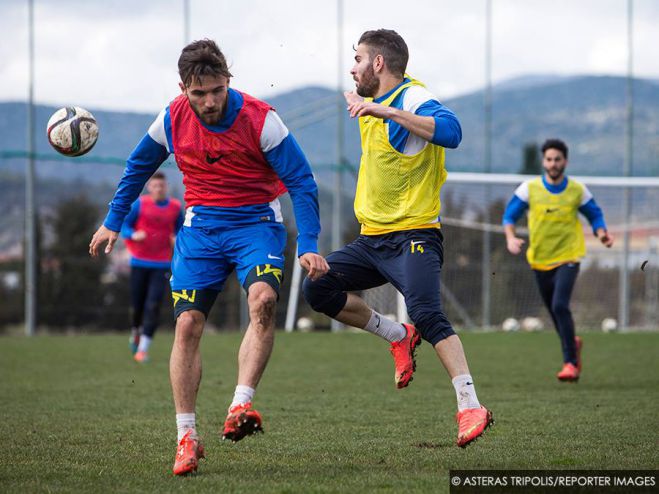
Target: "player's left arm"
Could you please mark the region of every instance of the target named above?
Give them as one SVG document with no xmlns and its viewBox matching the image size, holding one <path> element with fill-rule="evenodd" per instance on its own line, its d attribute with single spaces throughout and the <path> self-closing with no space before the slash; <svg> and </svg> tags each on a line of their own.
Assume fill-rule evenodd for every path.
<svg viewBox="0 0 659 494">
<path fill-rule="evenodd" d="M 275 112 L 271 110 L 267 115 L 261 135 L 261 148 L 266 159 L 288 189 L 292 201 L 298 232 L 298 256 L 301 264 L 308 272 L 309 277 L 314 280 L 325 274 L 330 269 L 324 258 L 318 254 L 318 237 L 320 233 L 320 223 L 318 199 L 318 188 L 312 173 L 310 165 L 298 143 Z"/>
<path fill-rule="evenodd" d="M 608 232 L 603 213 L 601 209 L 586 186 L 585 185 L 579 210 L 588 220 L 591 225 L 594 235 L 600 240 L 602 244 L 609 248 L 614 244 L 614 236 Z"/>
<path fill-rule="evenodd" d="M 353 92 L 345 92 L 345 97 L 348 104 L 348 111 L 352 117 L 372 116 L 393 121 L 417 136 L 433 144 L 448 148 L 457 148 L 462 138 L 462 133 L 460 124 L 454 113 L 435 99 L 431 97 L 421 104 L 410 103 L 410 110 L 396 108 L 367 101 Z M 411 87 L 407 92 L 415 90 Z"/>
</svg>

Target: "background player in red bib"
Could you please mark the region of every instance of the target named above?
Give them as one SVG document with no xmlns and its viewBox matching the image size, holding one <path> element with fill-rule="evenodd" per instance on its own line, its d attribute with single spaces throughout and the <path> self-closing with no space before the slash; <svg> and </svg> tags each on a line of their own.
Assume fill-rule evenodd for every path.
<svg viewBox="0 0 659 494">
<path fill-rule="evenodd" d="M 174 248 L 171 285 L 176 317 L 176 333 L 170 361 L 170 375 L 176 411 L 178 445 L 173 472 L 182 475 L 195 471 L 204 451 L 197 434 L 195 408 L 201 373 L 200 340 L 208 313 L 229 274 L 234 270 L 247 293 L 250 319 L 238 355 L 238 381 L 224 426 L 223 438 L 236 441 L 261 429 L 261 415 L 251 407 L 255 389 L 267 364 L 273 346 L 275 306 L 281 281 L 286 239 L 278 197 L 288 190 L 292 200 L 298 231 L 298 258 L 310 278 L 317 279 L 330 269 L 324 258 L 317 254 L 317 240 L 320 230 L 317 189 L 309 164 L 294 138 L 272 108 L 267 103 L 230 88 L 230 73 L 224 56 L 213 40 L 194 41 L 184 48 L 178 62 L 181 94 L 162 111 L 127 161 L 127 166 L 104 223 L 94 235 L 90 244 L 90 254 L 94 257 L 105 243 L 105 253 L 111 252 L 124 217 L 146 181 L 170 153 L 174 154 L 185 184 L 186 215 Z"/>
<path fill-rule="evenodd" d="M 139 197 L 133 204 L 121 227 L 121 234 L 131 255 L 131 285 L 132 325 L 130 341 L 130 347 L 136 362 L 148 362 L 148 353 L 154 333 L 158 324 L 161 303 L 170 274 L 172 251 L 176 235 L 183 223 L 181 204 L 177 199 L 169 197 L 166 176 L 161 172 L 155 172 L 146 186 L 148 193 Z"/>
</svg>

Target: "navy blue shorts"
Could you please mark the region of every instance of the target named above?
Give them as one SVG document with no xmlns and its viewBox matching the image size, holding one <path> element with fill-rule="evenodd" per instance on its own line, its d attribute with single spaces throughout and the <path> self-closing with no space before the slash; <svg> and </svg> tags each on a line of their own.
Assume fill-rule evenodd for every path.
<svg viewBox="0 0 659 494">
<path fill-rule="evenodd" d="M 442 310 L 440 298 L 440 275 L 443 262 L 443 235 L 439 229 L 419 229 L 371 236 L 361 235 L 351 243 L 326 257 L 331 269 L 324 277 L 314 282 L 306 278 L 304 284 L 304 296 L 314 309 L 331 317 L 335 316 L 344 308 L 347 298 L 346 292 L 370 289 L 390 282 L 404 297 L 410 317 L 424 339 L 434 345 L 455 332 Z"/>
</svg>

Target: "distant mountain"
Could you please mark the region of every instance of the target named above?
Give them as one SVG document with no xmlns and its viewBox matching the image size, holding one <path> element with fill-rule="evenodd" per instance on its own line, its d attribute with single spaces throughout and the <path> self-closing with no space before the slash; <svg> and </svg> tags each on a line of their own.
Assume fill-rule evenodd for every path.
<svg viewBox="0 0 659 494">
<path fill-rule="evenodd" d="M 565 76 L 553 74 L 533 74 L 514 77 L 495 84 L 494 83 L 493 91 L 504 91 L 522 89 L 564 82 L 570 79 L 573 79 L 579 76 Z"/>
<path fill-rule="evenodd" d="M 537 85 L 494 88 L 492 97 L 493 127 L 492 168 L 494 172 L 514 172 L 519 170 L 522 157 L 522 148 L 526 142 L 541 142 L 550 137 L 563 138 L 570 147 L 570 173 L 574 175 L 621 175 L 625 149 L 625 110 L 626 80 L 622 77 L 594 77 L 590 76 L 560 79 Z M 659 87 L 656 82 L 637 79 L 633 83 L 634 97 L 634 155 L 633 174 L 643 176 L 659 174 Z M 459 150 L 450 153 L 448 165 L 452 170 L 481 171 L 484 153 L 483 93 L 479 91 L 446 102 L 460 118 L 463 128 L 463 141 Z"/>
<path fill-rule="evenodd" d="M 517 77 L 493 87 L 493 135 L 492 170 L 498 172 L 516 172 L 520 168 L 523 145 L 529 142 L 541 143 L 547 137 L 561 137 L 570 145 L 571 173 L 581 175 L 617 175 L 621 173 L 624 153 L 626 81 L 624 77 L 568 77 L 547 75 Z M 323 166 L 337 161 L 337 96 L 334 91 L 321 87 L 303 87 L 268 99 L 291 129 L 317 171 L 324 176 Z M 634 175 L 659 175 L 659 81 L 636 79 L 634 83 Z M 483 171 L 484 141 L 483 92 L 479 91 L 442 102 L 457 113 L 463 128 L 463 142 L 458 150 L 448 152 L 447 163 L 449 170 L 464 171 Z M 116 157 L 123 161 L 145 132 L 155 115 L 91 110 L 99 121 L 100 133 L 99 141 L 88 157 Z M 15 103 L 0 103 L 0 151 L 25 149 L 26 137 L 25 124 L 26 104 Z M 43 166 L 41 171 L 48 177 L 51 169 L 56 169 L 54 176 L 64 178 L 77 176 L 92 180 L 117 179 L 122 172 L 115 166 L 95 166 L 93 174 L 73 160 L 55 166 Z M 344 127 L 345 157 L 353 166 L 358 163 L 360 151 L 359 136 L 356 122 L 343 111 Z M 38 105 L 37 110 L 37 152 L 53 154 L 45 138 L 45 124 L 55 108 Z M 20 171 L 23 167 L 22 159 L 2 162 L 2 168 Z"/>
</svg>

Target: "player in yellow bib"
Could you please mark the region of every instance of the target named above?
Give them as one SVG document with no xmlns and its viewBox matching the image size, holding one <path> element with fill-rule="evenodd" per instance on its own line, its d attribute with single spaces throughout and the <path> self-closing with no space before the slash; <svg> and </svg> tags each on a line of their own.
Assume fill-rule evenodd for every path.
<svg viewBox="0 0 659 494">
<path fill-rule="evenodd" d="M 491 412 L 479 404 L 461 342 L 442 310 L 440 302 L 440 273 L 443 260 L 442 236 L 439 220 L 441 187 L 445 180 L 444 147 L 457 148 L 462 136 L 460 125 L 455 115 L 421 84 L 405 74 L 409 50 L 403 39 L 393 30 L 366 31 L 361 37 L 355 51 L 355 64 L 351 72 L 356 83 L 356 93 L 345 93 L 350 117 L 359 117 L 362 151 L 354 208 L 362 232 L 356 240 L 326 257 L 331 270 L 319 280 L 305 279 L 304 296 L 314 309 L 344 323 L 378 335 L 390 342 L 395 365 L 395 381 L 398 388 L 408 386 L 415 369 L 415 347 L 424 339 L 432 345 L 452 380 L 458 400 L 458 446 L 464 446 L 480 436 L 492 420 Z M 390 320 L 368 307 L 354 292 L 379 286 L 389 282 L 403 295 L 414 326 Z"/>
<path fill-rule="evenodd" d="M 561 341 L 564 365 L 556 377 L 562 381 L 578 381 L 581 370 L 581 337 L 575 337 L 574 323 L 569 305 L 572 292 L 579 270 L 579 263 L 586 253 L 582 226 L 578 218 L 578 213 L 582 213 L 589 221 L 595 234 L 606 247 L 612 247 L 613 237 L 608 233 L 602 212 L 586 186 L 566 176 L 568 149 L 563 141 L 551 138 L 542 145 L 544 175 L 524 182 L 516 190 L 505 211 L 503 221 L 508 249 L 514 256 L 521 252 L 524 241 L 516 236 L 514 224 L 528 209 L 528 222 L 530 234 L 530 243 L 526 255 L 529 263 L 534 272 L 541 296 L 549 311 Z"/>
</svg>

